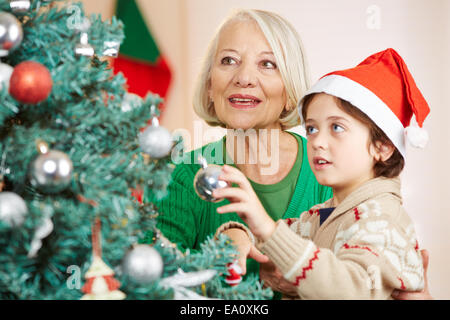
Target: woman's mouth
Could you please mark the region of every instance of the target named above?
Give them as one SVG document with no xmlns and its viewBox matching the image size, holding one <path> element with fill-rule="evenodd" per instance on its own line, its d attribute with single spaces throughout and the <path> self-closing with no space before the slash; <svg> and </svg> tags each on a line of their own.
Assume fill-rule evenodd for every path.
<svg viewBox="0 0 450 320">
<path fill-rule="evenodd" d="M 248 95 L 231 95 L 228 99 L 228 100 L 233 108 L 242 109 L 249 109 L 257 107 L 258 104 L 262 101 L 256 97 Z"/>
</svg>

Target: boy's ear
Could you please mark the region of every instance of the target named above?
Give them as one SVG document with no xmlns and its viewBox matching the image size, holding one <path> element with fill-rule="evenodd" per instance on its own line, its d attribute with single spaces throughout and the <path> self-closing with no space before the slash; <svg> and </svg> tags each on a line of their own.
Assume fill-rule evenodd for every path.
<svg viewBox="0 0 450 320">
<path fill-rule="evenodd" d="M 373 155 L 376 161 L 380 161 L 382 162 L 386 161 L 391 157 L 395 150 L 395 147 L 391 144 L 387 144 L 383 143 L 380 141 L 376 141 L 374 147 L 374 153 Z"/>
</svg>

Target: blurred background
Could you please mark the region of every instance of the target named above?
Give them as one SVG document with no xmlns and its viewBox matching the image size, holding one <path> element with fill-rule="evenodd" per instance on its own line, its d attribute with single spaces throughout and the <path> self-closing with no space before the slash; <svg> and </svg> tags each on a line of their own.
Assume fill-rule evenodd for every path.
<svg viewBox="0 0 450 320">
<path fill-rule="evenodd" d="M 187 151 L 223 136 L 223 130 L 210 128 L 194 114 L 192 107 L 193 86 L 208 44 L 217 27 L 233 8 L 253 8 L 273 11 L 283 16 L 295 26 L 302 38 L 309 63 L 312 82 L 330 71 L 352 67 L 371 54 L 391 47 L 397 50 L 404 59 L 417 84 L 431 108 L 431 112 L 424 124 L 430 136 L 430 141 L 424 150 L 408 149 L 408 156 L 402 176 L 402 186 L 405 206 L 415 223 L 420 248 L 426 248 L 431 253 L 428 275 L 431 294 L 438 299 L 450 299 L 450 178 L 450 127 L 447 121 L 450 116 L 450 0 L 425 1 L 421 0 L 345 0 L 339 1 L 327 0 L 215 0 L 135 0 L 148 32 L 142 36 L 134 31 L 133 36 L 139 37 L 143 43 L 153 42 L 157 58 L 154 62 L 159 81 L 152 85 L 165 100 L 160 123 L 173 132 L 177 131 L 186 138 Z M 88 13 L 100 13 L 105 20 L 117 13 L 116 0 L 82 0 Z M 148 58 L 149 48 L 141 52 L 142 59 Z M 125 49 L 134 54 L 140 47 L 129 49 L 128 44 Z M 133 24 L 133 19 L 128 19 L 125 25 Z M 129 26 L 129 31 L 137 26 Z M 144 88 L 135 88 L 136 92 Z M 294 131 L 302 132 L 298 127 Z"/>
</svg>

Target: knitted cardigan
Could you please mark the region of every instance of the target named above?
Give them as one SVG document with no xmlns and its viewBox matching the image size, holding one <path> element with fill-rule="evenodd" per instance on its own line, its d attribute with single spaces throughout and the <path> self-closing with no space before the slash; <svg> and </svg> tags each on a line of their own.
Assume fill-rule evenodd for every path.
<svg viewBox="0 0 450 320">
<path fill-rule="evenodd" d="M 413 223 L 402 207 L 399 178 L 389 179 L 381 177 L 370 180 L 349 195 L 336 207 L 328 218 L 320 224 L 320 209 L 331 207 L 332 199 L 320 204 L 301 214 L 299 219 L 279 220 L 275 231 L 267 241 L 256 244 L 274 263 L 280 270 L 286 279 L 292 282 L 297 288 L 299 297 L 303 299 L 389 299 L 394 289 L 414 291 L 423 289 L 423 267 Z M 225 224 L 220 230 L 228 229 Z"/>
</svg>

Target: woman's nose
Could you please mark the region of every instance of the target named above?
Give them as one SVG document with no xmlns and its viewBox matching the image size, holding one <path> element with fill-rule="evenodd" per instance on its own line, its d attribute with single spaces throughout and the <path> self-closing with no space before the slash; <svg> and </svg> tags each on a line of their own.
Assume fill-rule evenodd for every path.
<svg viewBox="0 0 450 320">
<path fill-rule="evenodd" d="M 257 84 L 256 70 L 254 70 L 250 64 L 246 64 L 242 63 L 236 71 L 237 71 L 234 78 L 234 83 L 236 86 L 243 87 L 253 87 Z"/>
</svg>

